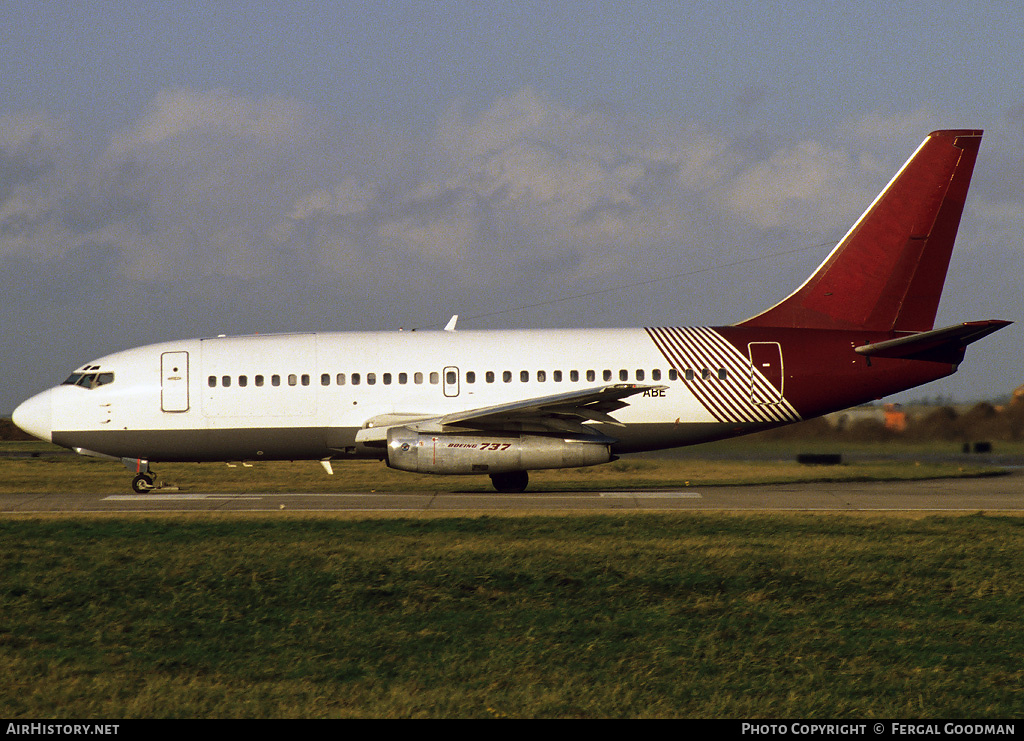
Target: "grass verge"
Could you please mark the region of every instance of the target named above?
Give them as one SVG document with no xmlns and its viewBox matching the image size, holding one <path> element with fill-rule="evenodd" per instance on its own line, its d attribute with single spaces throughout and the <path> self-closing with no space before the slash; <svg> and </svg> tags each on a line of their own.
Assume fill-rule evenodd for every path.
<svg viewBox="0 0 1024 741">
<path fill-rule="evenodd" d="M 926 451 L 897 460 L 884 460 L 863 455 L 842 465 L 812 466 L 797 464 L 794 454 L 779 458 L 774 450 L 769 452 L 772 457 L 760 459 L 711 459 L 631 457 L 594 467 L 531 472 L 529 492 L 588 491 L 612 488 L 649 489 L 695 486 L 772 484 L 800 482 L 877 481 L 1000 475 L 1005 472 L 1000 466 L 982 462 L 933 459 Z M 153 464 L 160 480 L 180 487 L 183 491 L 236 492 L 446 491 L 493 491 L 487 476 L 438 476 L 395 471 L 376 461 L 334 462 L 335 475 L 328 477 L 318 463 L 280 461 L 231 466 L 216 463 L 194 464 Z M 57 455 L 45 448 L 35 457 L 0 458 L 0 493 L 45 493 L 57 489 L 69 493 L 117 494 L 127 492 L 132 475 L 117 463 L 79 456 Z"/>
</svg>

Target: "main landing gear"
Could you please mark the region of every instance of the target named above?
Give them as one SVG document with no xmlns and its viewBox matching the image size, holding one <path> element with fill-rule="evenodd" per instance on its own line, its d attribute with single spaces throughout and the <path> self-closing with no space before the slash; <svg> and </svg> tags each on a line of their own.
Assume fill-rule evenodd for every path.
<svg viewBox="0 0 1024 741">
<path fill-rule="evenodd" d="M 524 491 L 527 487 L 529 479 L 527 471 L 511 471 L 513 472 L 497 473 L 490 475 L 494 488 L 499 492 L 504 493 L 519 493 Z"/>
<path fill-rule="evenodd" d="M 136 473 L 131 483 L 131 488 L 137 493 L 147 493 L 161 487 L 156 483 L 155 472 L 151 471 L 148 459 L 140 459 L 122 458 L 121 463 L 131 471 Z"/>
</svg>

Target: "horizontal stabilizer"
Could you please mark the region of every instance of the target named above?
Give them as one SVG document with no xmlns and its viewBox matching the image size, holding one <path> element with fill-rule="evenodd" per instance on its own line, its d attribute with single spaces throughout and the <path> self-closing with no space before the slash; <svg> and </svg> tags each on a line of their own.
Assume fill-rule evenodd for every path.
<svg viewBox="0 0 1024 741">
<path fill-rule="evenodd" d="M 1012 323 L 1004 320 L 987 320 L 985 321 L 969 322 L 944 328 L 917 333 L 894 339 L 869 344 L 855 348 L 855 352 L 870 357 L 932 360 L 948 362 L 958 362 L 966 346 Z"/>
</svg>

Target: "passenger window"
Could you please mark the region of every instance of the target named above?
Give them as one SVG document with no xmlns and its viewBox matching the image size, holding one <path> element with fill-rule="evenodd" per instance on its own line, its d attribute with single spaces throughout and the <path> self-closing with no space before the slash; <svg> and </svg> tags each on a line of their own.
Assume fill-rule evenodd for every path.
<svg viewBox="0 0 1024 741">
<path fill-rule="evenodd" d="M 685 372 L 685 380 L 690 381 L 694 380 L 695 376 L 694 371 L 691 369 L 687 369 Z"/>
<path fill-rule="evenodd" d="M 254 382 L 255 386 L 260 387 L 264 385 L 264 375 L 256 375 L 254 378 Z"/>
<path fill-rule="evenodd" d="M 217 381 L 216 376 L 209 376 L 208 379 L 208 386 L 212 388 L 217 386 Z"/>
<path fill-rule="evenodd" d="M 303 386 L 309 386 L 310 384 L 310 375 L 308 374 L 303 374 L 301 377 L 301 382 Z"/>
<path fill-rule="evenodd" d="M 298 382 L 297 374 L 288 374 L 288 382 L 289 386 L 296 386 Z"/>
<path fill-rule="evenodd" d="M 457 373 L 454 371 L 446 371 L 446 384 L 453 385 L 457 383 Z"/>
<path fill-rule="evenodd" d="M 346 377 L 344 373 L 337 373 L 336 376 L 335 381 L 337 385 L 341 386 L 345 385 L 346 381 Z"/>
<path fill-rule="evenodd" d="M 231 377 L 226 375 L 222 377 L 222 386 L 226 387 L 230 387 L 231 385 Z"/>
<path fill-rule="evenodd" d="M 660 369 L 656 369 L 652 370 L 652 380 L 655 381 L 660 381 L 661 379 L 661 373 Z"/>
<path fill-rule="evenodd" d="M 503 381 L 504 383 L 508 383 L 512 381 L 512 375 L 511 371 L 504 371 L 503 374 Z"/>
<path fill-rule="evenodd" d="M 324 372 L 321 376 L 321 386 L 330 386 L 330 375 Z"/>
<path fill-rule="evenodd" d="M 596 374 L 594 370 L 588 370 L 586 373 L 586 378 L 588 382 L 592 382 L 596 380 Z"/>
<path fill-rule="evenodd" d="M 603 371 L 603 379 L 604 381 L 608 381 L 612 380 L 612 371 L 607 369 Z"/>
<path fill-rule="evenodd" d="M 669 370 L 668 376 L 670 381 L 677 381 L 679 376 L 677 370 L 673 368 Z"/>
<path fill-rule="evenodd" d="M 360 385 L 361 381 L 361 377 L 359 373 L 352 373 L 350 377 L 352 385 Z"/>
<path fill-rule="evenodd" d="M 579 372 L 576 370 L 571 370 L 569 376 L 571 382 L 579 382 Z"/>
<path fill-rule="evenodd" d="M 408 382 L 408 374 L 404 372 L 400 372 L 398 376 L 398 381 L 400 385 L 406 385 Z"/>
<path fill-rule="evenodd" d="M 537 381 L 540 382 L 545 382 L 546 380 L 546 372 L 542 370 L 541 370 L 537 372 Z"/>
<path fill-rule="evenodd" d="M 619 380 L 624 381 L 628 381 L 628 371 L 624 369 L 623 369 L 619 371 Z"/>
<path fill-rule="evenodd" d="M 635 375 L 635 381 L 643 381 L 645 378 L 645 371 L 641 369 L 637 369 Z"/>
<path fill-rule="evenodd" d="M 727 378 L 727 369 L 718 369 L 718 379 L 721 380 L 726 380 Z"/>
<path fill-rule="evenodd" d="M 487 371 L 485 375 L 485 379 L 487 383 L 494 383 L 495 379 L 495 373 L 492 371 Z"/>
<path fill-rule="evenodd" d="M 280 375 L 274 374 L 271 378 L 272 386 L 276 387 L 280 386 L 281 382 Z"/>
<path fill-rule="evenodd" d="M 439 383 L 440 378 L 439 373 L 435 371 L 429 374 L 429 380 L 430 384 L 435 385 Z"/>
<path fill-rule="evenodd" d="M 471 384 L 476 382 L 476 372 L 470 371 L 465 374 L 465 378 L 466 382 Z"/>
<path fill-rule="evenodd" d="M 414 372 L 414 383 L 418 385 L 423 383 L 424 377 L 422 372 Z"/>
<path fill-rule="evenodd" d="M 524 382 L 529 382 L 529 372 L 524 370 L 520 372 L 520 381 L 526 383 Z"/>
<path fill-rule="evenodd" d="M 366 378 L 367 385 L 375 385 L 377 379 L 375 373 L 367 373 Z"/>
<path fill-rule="evenodd" d="M 563 375 L 561 370 L 557 370 L 553 372 L 553 382 L 561 382 L 563 379 Z"/>
<path fill-rule="evenodd" d="M 238 381 L 238 385 L 241 387 L 246 387 L 248 383 L 248 379 L 246 375 L 240 375 Z"/>
<path fill-rule="evenodd" d="M 383 373 L 382 380 L 385 385 L 391 385 L 392 381 L 392 373 Z"/>
</svg>

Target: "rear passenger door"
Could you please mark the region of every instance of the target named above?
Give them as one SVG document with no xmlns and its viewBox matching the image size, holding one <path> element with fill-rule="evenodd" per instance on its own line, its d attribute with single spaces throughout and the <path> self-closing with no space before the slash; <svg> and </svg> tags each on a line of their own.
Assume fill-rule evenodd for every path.
<svg viewBox="0 0 1024 741">
<path fill-rule="evenodd" d="M 752 403 L 760 405 L 773 405 L 778 404 L 782 401 L 784 377 L 781 345 L 776 342 L 754 342 L 748 344 L 749 357 L 751 364 L 751 380 L 750 390 Z"/>
</svg>

